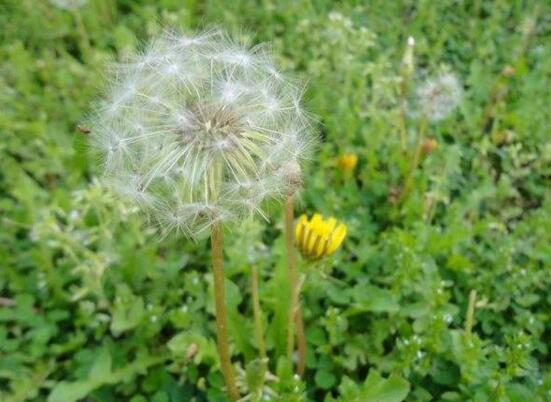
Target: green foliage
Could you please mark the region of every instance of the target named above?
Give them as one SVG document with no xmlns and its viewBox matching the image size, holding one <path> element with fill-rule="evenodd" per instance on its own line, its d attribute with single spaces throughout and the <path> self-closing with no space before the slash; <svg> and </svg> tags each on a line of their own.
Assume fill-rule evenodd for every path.
<svg viewBox="0 0 551 402">
<path fill-rule="evenodd" d="M 107 62 L 125 57 L 168 24 L 190 30 L 213 23 L 240 33 L 249 42 L 271 41 L 280 66 L 309 80 L 307 107 L 318 117 L 323 141 L 307 172 L 300 210 L 336 216 L 350 227 L 342 249 L 320 266 L 307 268 L 302 300 L 308 346 L 306 375 L 298 379 L 284 353 L 289 298 L 281 215 L 274 206 L 272 222 L 246 222 L 225 232 L 226 282 L 233 356 L 241 388 L 253 397 L 292 402 L 546 401 L 550 399 L 551 241 L 551 145 L 549 137 L 551 54 L 546 3 L 533 0 L 452 2 L 420 1 L 268 1 L 92 0 L 73 12 L 56 8 L 46 1 L 6 0 L 0 4 L 0 264 L 0 401 L 39 401 L 226 402 L 214 336 L 212 289 L 208 241 L 161 240 L 134 207 L 120 202 L 99 185 L 97 165 L 86 155 L 87 134 L 77 129 L 102 89 Z M 401 62 L 408 35 L 414 36 L 417 73 L 411 85 L 450 69 L 463 81 L 465 92 L 458 110 L 441 122 L 428 124 L 425 135 L 438 141 L 438 148 L 421 158 L 408 197 L 399 198 L 423 121 L 408 114 L 404 147 L 401 141 Z M 269 360 L 266 374 L 258 361 L 250 294 L 250 267 L 254 263 L 260 271 L 260 294 Z M 360 160 L 352 176 L 343 176 L 336 167 L 335 158 L 346 152 L 355 152 Z M 472 334 L 463 330 L 470 290 L 478 293 Z"/>
<path fill-rule="evenodd" d="M 345 376 L 339 389 L 342 396 L 342 402 L 399 402 L 404 401 L 409 392 L 409 383 L 397 376 L 392 375 L 387 379 L 382 378 L 378 372 L 371 370 L 364 383 L 359 386 Z"/>
</svg>

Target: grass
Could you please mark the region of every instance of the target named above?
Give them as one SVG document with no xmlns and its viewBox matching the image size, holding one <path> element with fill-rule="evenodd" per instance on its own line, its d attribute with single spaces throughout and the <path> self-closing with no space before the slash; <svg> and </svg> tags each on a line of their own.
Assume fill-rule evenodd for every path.
<svg viewBox="0 0 551 402">
<path fill-rule="evenodd" d="M 231 351 L 239 379 L 253 398 L 265 387 L 272 389 L 276 401 L 478 401 L 545 401 L 550 399 L 551 279 L 551 164 L 549 79 L 551 75 L 550 10 L 545 2 L 512 0 L 335 2 L 329 1 L 124 1 L 92 0 L 75 11 L 60 10 L 46 1 L 6 0 L 0 6 L 0 218 L 0 401 L 226 401 L 217 355 L 208 241 L 190 242 L 172 237 L 161 242 L 134 207 L 121 203 L 100 185 L 98 168 L 86 151 L 87 133 L 77 129 L 101 92 L 107 63 L 129 54 L 168 25 L 188 30 L 216 24 L 253 43 L 269 41 L 282 68 L 307 80 L 306 105 L 317 116 L 323 141 L 308 168 L 297 213 L 319 212 L 347 222 L 349 233 L 341 250 L 315 268 L 307 268 L 301 303 L 308 345 L 305 376 L 297 379 L 286 356 L 288 297 L 283 210 L 275 207 L 272 222 L 252 221 L 225 233 L 225 269 Z M 464 95 L 458 109 L 441 122 L 427 124 L 424 136 L 437 141 L 436 149 L 421 157 L 410 175 L 421 120 L 401 110 L 402 60 L 408 35 L 416 38 L 414 87 L 443 71 L 451 71 L 463 82 Z M 250 282 L 253 265 L 259 269 L 258 295 L 269 370 L 278 380 L 260 378 Z M 360 161 L 352 174 L 342 175 L 335 160 L 344 153 L 355 153 Z M 407 196 L 401 196 L 405 180 L 409 180 Z M 399 133 L 405 123 L 405 147 Z"/>
</svg>

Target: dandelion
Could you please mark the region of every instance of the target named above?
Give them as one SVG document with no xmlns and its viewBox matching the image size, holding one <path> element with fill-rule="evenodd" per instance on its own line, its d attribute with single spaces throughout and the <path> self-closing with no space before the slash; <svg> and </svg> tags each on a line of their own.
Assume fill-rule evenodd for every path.
<svg viewBox="0 0 551 402">
<path fill-rule="evenodd" d="M 236 223 L 254 214 L 267 217 L 263 207 L 267 201 L 280 199 L 297 191 L 301 182 L 301 165 L 315 142 L 310 119 L 300 106 L 303 88 L 279 72 L 272 62 L 269 52 L 262 46 L 249 48 L 217 30 L 210 30 L 191 37 L 170 31 L 155 40 L 140 54 L 124 63 L 114 66 L 112 84 L 104 102 L 91 120 L 93 142 L 104 167 L 106 182 L 117 192 L 139 205 L 165 234 L 176 233 L 193 239 L 206 234 L 211 234 L 218 342 L 222 369 L 230 396 L 235 400 L 240 396 L 233 380 L 228 344 L 223 278 L 221 225 Z"/>
<path fill-rule="evenodd" d="M 275 69 L 266 50 L 260 47 L 249 49 L 233 41 L 218 31 L 208 31 L 193 37 L 186 37 L 170 32 L 155 41 L 142 53 L 129 62 L 114 67 L 115 77 L 106 100 L 91 123 L 95 128 L 93 138 L 102 160 L 107 180 L 115 190 L 139 204 L 160 226 L 164 233 L 174 231 L 189 237 L 196 237 L 209 232 L 213 225 L 240 221 L 252 214 L 262 214 L 265 201 L 284 197 L 300 183 L 301 163 L 307 156 L 314 141 L 309 120 L 299 106 L 302 89 L 278 73 L 274 79 Z"/>
<path fill-rule="evenodd" d="M 422 117 L 417 132 L 416 146 L 412 153 L 410 163 L 398 201 L 400 203 L 405 200 L 412 188 L 414 176 L 423 155 L 426 156 L 436 148 L 437 142 L 431 139 L 425 140 L 425 133 L 427 129 L 429 121 L 435 122 L 445 118 L 458 106 L 462 96 L 462 88 L 460 82 L 454 74 L 449 73 L 445 73 L 433 79 L 428 80 L 416 90 L 417 100 L 418 106 Z"/>
<path fill-rule="evenodd" d="M 347 227 L 344 223 L 340 223 L 333 217 L 326 219 L 316 212 L 309 221 L 306 215 L 301 216 L 296 226 L 295 232 L 298 249 L 305 258 L 313 260 L 332 255 L 341 245 L 347 233 Z"/>
<path fill-rule="evenodd" d="M 333 218 L 324 219 L 321 215 L 316 213 L 309 221 L 306 215 L 301 215 L 298 222 L 294 228 L 293 239 L 302 255 L 307 259 L 312 261 L 331 255 L 340 247 L 347 233 L 347 226 Z M 293 329 L 296 329 L 297 347 L 298 351 L 297 360 L 297 370 L 299 375 L 303 374 L 305 369 L 306 343 L 303 318 L 300 306 L 300 290 L 305 276 L 301 276 L 300 278 L 294 277 L 291 283 L 290 306 L 288 321 L 287 344 L 287 352 L 288 358 L 292 358 L 293 348 Z"/>
<path fill-rule="evenodd" d="M 428 80 L 421 86 L 417 89 L 416 94 L 422 115 L 432 121 L 438 121 L 447 117 L 458 105 L 461 99 L 462 93 L 462 88 L 460 82 L 454 74 L 449 73 L 445 73 L 433 79 Z"/>
<path fill-rule="evenodd" d="M 358 161 L 358 158 L 357 154 L 353 153 L 347 153 L 338 157 L 337 162 L 337 166 L 342 173 L 346 175 L 348 175 L 353 172 L 356 166 Z"/>
</svg>

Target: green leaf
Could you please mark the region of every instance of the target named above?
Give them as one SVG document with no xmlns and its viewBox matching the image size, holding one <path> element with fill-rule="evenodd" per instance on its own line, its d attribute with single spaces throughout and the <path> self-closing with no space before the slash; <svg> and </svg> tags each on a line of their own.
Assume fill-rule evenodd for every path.
<svg viewBox="0 0 551 402">
<path fill-rule="evenodd" d="M 376 370 L 370 370 L 369 374 L 363 385 L 359 387 L 346 377 L 338 388 L 343 398 L 341 402 L 401 402 L 409 395 L 410 385 L 408 381 L 394 374 L 387 379 L 383 378 Z"/>
<path fill-rule="evenodd" d="M 197 364 L 202 363 L 211 363 L 217 361 L 218 357 L 215 345 L 212 340 L 207 339 L 199 333 L 191 331 L 184 332 L 181 332 L 172 337 L 168 343 L 168 348 L 176 358 L 186 360 L 191 360 Z"/>
<path fill-rule="evenodd" d="M 142 298 L 138 296 L 134 296 L 126 285 L 119 285 L 117 288 L 117 294 L 113 310 L 110 329 L 114 336 L 118 336 L 124 332 L 136 327 L 141 321 L 144 315 L 144 303 Z"/>
<path fill-rule="evenodd" d="M 323 389 L 329 389 L 335 384 L 336 380 L 335 376 L 330 372 L 323 369 L 321 369 L 316 372 L 315 379 L 315 381 L 318 386 Z"/>
<path fill-rule="evenodd" d="M 362 311 L 379 312 L 397 312 L 400 308 L 397 296 L 393 294 L 390 290 L 367 284 L 358 284 L 353 290 L 354 299 L 357 301 L 357 308 Z"/>
<path fill-rule="evenodd" d="M 266 363 L 259 359 L 255 359 L 247 364 L 246 369 L 246 379 L 248 387 L 251 392 L 257 392 L 261 389 L 264 384 L 266 372 Z"/>
<path fill-rule="evenodd" d="M 111 372 L 112 360 L 108 350 L 104 348 L 100 353 L 96 359 L 90 371 L 89 376 L 90 381 L 101 383 L 103 382 L 107 382 L 110 380 Z"/>
<path fill-rule="evenodd" d="M 84 398 L 95 388 L 95 384 L 91 382 L 81 381 L 71 383 L 67 382 L 61 382 L 56 385 L 50 394 L 47 400 L 49 402 L 74 402 Z"/>
<path fill-rule="evenodd" d="M 396 375 L 391 375 L 388 379 L 384 379 L 378 372 L 371 370 L 363 386 L 364 391 L 362 394 L 363 402 L 401 402 L 406 398 L 409 392 L 410 388 L 409 382 Z"/>
</svg>

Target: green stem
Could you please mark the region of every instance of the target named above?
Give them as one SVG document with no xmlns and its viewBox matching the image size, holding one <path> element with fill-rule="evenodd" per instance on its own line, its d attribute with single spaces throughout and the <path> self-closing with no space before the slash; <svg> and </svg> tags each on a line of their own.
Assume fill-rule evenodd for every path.
<svg viewBox="0 0 551 402">
<path fill-rule="evenodd" d="M 287 271 L 289 287 L 289 307 L 287 331 L 287 348 L 286 350 L 288 358 L 291 362 L 294 349 L 294 322 L 298 301 L 295 297 L 297 282 L 296 255 L 294 244 L 294 208 L 293 210 L 294 199 L 293 195 L 289 195 L 286 200 L 285 205 L 285 234 L 287 257 Z"/>
<path fill-rule="evenodd" d="M 265 363 L 267 355 L 266 354 L 266 349 L 264 339 L 264 332 L 262 320 L 262 314 L 259 297 L 258 286 L 259 288 L 258 270 L 255 264 L 252 267 L 252 277 L 251 281 L 252 293 L 253 311 L 255 331 L 255 335 L 257 346 L 261 360 Z"/>
<path fill-rule="evenodd" d="M 295 317 L 296 334 L 297 346 L 297 372 L 299 376 L 303 376 L 305 371 L 306 363 L 306 346 L 307 348 L 305 333 L 303 316 L 301 307 L 299 302 L 297 307 L 297 311 Z"/>
<path fill-rule="evenodd" d="M 215 308 L 216 314 L 217 338 L 218 349 L 220 357 L 221 369 L 230 398 L 234 401 L 238 400 L 240 397 L 234 378 L 232 369 L 227 328 L 227 311 L 225 297 L 223 259 L 223 239 L 220 224 L 215 224 L 212 229 L 211 238 L 212 262 L 214 285 Z"/>
<path fill-rule="evenodd" d="M 412 160 L 407 174 L 401 194 L 400 199 L 400 204 L 406 198 L 411 190 L 415 173 L 419 165 L 422 149 L 423 141 L 425 136 L 425 132 L 427 127 L 427 119 L 423 118 L 421 121 L 417 137 L 417 141 Z"/>
<path fill-rule="evenodd" d="M 300 292 L 302 281 L 298 278 L 298 274 L 296 264 L 296 256 L 294 240 L 294 199 L 293 195 L 289 195 L 286 201 L 285 208 L 285 228 L 288 272 L 288 280 L 290 292 L 290 301 L 287 332 L 287 358 L 292 361 L 294 349 L 294 336 L 296 332 L 297 350 L 297 373 L 302 376 L 305 370 L 306 342 L 302 312 L 300 304 Z"/>
<path fill-rule="evenodd" d="M 407 123 L 405 105 L 406 101 L 407 85 L 403 80 L 400 85 L 400 138 L 401 146 L 402 150 L 405 150 L 407 145 Z M 402 77 L 404 81 L 407 77 Z"/>
<path fill-rule="evenodd" d="M 406 99 L 409 91 L 410 81 L 415 69 L 414 54 L 414 48 L 415 42 L 413 37 L 408 37 L 405 51 L 402 60 L 401 77 L 399 98 L 400 106 L 400 135 L 402 151 L 406 150 L 407 142 L 407 136 Z"/>
<path fill-rule="evenodd" d="M 465 326 L 465 332 L 467 336 L 470 336 L 472 332 L 472 328 L 474 324 L 474 315 L 476 304 L 476 298 L 477 294 L 476 290 L 472 289 L 469 295 L 469 299 L 466 317 Z"/>
</svg>

